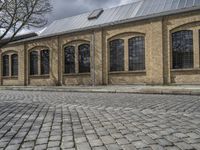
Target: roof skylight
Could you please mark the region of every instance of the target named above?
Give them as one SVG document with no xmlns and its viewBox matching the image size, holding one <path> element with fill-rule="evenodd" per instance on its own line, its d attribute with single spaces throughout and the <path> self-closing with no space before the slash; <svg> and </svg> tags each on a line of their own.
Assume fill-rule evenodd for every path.
<svg viewBox="0 0 200 150">
<path fill-rule="evenodd" d="M 103 8 L 99 8 L 101 9 L 94 10 L 88 17 L 88 20 L 97 19 L 103 12 L 104 11 Z"/>
</svg>

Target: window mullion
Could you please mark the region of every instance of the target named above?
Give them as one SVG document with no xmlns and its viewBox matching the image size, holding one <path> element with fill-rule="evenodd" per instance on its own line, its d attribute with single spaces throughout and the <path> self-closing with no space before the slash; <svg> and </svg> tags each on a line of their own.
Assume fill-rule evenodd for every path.
<svg viewBox="0 0 200 150">
<path fill-rule="evenodd" d="M 41 75 L 41 51 L 38 51 L 38 68 L 37 66 L 38 70 L 38 75 Z"/>
<path fill-rule="evenodd" d="M 200 34 L 199 36 L 200 32 L 199 34 L 199 29 L 194 29 L 193 31 L 193 35 L 194 43 L 193 41 L 194 48 L 194 52 L 193 50 L 194 56 L 193 54 L 194 60 L 194 68 L 199 68 L 200 66 L 200 51 L 199 47 L 200 49 L 199 42 L 199 38 Z"/>
<path fill-rule="evenodd" d="M 12 66 L 11 55 L 9 55 L 9 77 L 12 77 Z"/>
<path fill-rule="evenodd" d="M 78 49 L 78 45 L 76 45 L 75 48 L 75 73 L 79 73 L 79 60 Z"/>
<path fill-rule="evenodd" d="M 124 65 L 125 71 L 129 71 L 129 56 L 128 43 L 128 38 L 125 38 L 124 41 L 124 61 L 125 59 Z"/>
</svg>

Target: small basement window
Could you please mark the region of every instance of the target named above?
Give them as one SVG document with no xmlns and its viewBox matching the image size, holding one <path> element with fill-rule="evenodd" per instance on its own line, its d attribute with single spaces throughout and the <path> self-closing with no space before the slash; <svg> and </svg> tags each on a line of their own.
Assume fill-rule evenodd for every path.
<svg viewBox="0 0 200 150">
<path fill-rule="evenodd" d="M 103 8 L 99 8 L 101 9 L 94 10 L 88 17 L 88 20 L 97 19 L 103 12 L 104 11 Z"/>
</svg>

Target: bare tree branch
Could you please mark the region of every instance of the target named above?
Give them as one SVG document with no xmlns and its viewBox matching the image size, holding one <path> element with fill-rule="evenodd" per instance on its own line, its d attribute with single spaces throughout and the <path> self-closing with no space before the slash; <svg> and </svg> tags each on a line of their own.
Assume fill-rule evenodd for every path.
<svg viewBox="0 0 200 150">
<path fill-rule="evenodd" d="M 1 48 L 13 40 L 13 39 L 21 29 L 25 28 L 34 27 L 39 28 L 44 26 L 47 22 L 45 15 L 46 14 L 51 11 L 52 8 L 50 4 L 49 0 L 0 0 L 0 29 L 4 31 L 3 32 L 0 36 L 0 48 Z M 9 35 L 10 33 L 9 40 L 6 40 L 6 44 L 2 42 L 5 37 L 7 37 L 8 33 Z"/>
</svg>

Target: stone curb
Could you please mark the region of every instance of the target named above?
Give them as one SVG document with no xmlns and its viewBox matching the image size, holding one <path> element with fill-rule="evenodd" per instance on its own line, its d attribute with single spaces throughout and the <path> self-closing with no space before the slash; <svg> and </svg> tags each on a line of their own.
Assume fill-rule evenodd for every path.
<svg viewBox="0 0 200 150">
<path fill-rule="evenodd" d="M 152 94 L 169 95 L 200 95 L 200 89 L 158 89 L 152 88 L 154 89 L 149 88 L 137 89 L 138 88 L 134 89 L 101 89 L 89 88 L 91 89 L 85 88 L 71 88 L 73 89 L 65 88 L 54 88 L 56 89 L 50 88 L 39 88 L 41 87 L 36 88 L 32 88 L 26 87 L 28 88 L 9 87 L 2 87 L 4 88 L 0 88 L 0 90 L 4 90 L 19 91 L 30 91 L 47 92 L 77 92 L 84 93 L 119 93 L 136 94 Z"/>
</svg>

